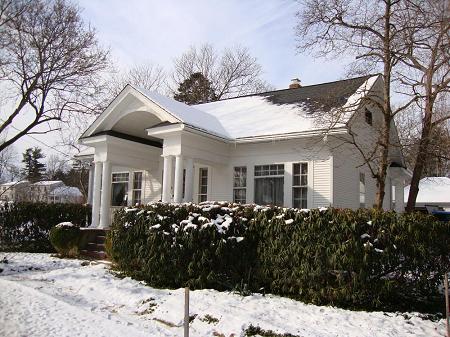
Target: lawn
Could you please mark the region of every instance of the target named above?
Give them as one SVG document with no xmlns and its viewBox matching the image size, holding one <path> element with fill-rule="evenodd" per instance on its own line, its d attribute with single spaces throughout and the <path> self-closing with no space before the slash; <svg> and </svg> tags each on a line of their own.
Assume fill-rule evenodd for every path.
<svg viewBox="0 0 450 337">
<path fill-rule="evenodd" d="M 0 253 L 0 336 L 109 336 L 184 336 L 182 327 L 184 290 L 154 289 L 129 278 L 119 278 L 112 273 L 107 263 L 54 258 L 48 254 Z M 245 331 L 250 325 L 258 326 L 263 329 L 305 337 L 349 336 L 353 337 L 396 336 L 444 336 L 445 320 L 435 322 L 422 318 L 416 313 L 401 314 L 377 312 L 359 312 L 323 306 L 308 305 L 297 301 L 276 296 L 255 294 L 250 296 L 212 290 L 191 291 L 191 304 L 190 313 L 193 319 L 190 326 L 190 336 L 245 336 Z"/>
</svg>

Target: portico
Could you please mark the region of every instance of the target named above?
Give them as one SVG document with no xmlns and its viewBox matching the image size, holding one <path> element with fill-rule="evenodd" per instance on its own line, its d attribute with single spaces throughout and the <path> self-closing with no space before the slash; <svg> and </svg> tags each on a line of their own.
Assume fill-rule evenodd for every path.
<svg viewBox="0 0 450 337">
<path fill-rule="evenodd" d="M 184 125 L 164 109 L 128 86 L 81 137 L 79 142 L 94 149 L 93 154 L 90 158 L 91 164 L 89 179 L 90 195 L 88 199 L 92 205 L 92 228 L 106 228 L 110 226 L 114 210 L 119 207 L 158 201 L 171 202 L 194 202 L 195 167 L 211 167 L 219 162 L 223 163 L 219 156 L 211 154 L 214 150 L 209 143 L 202 146 L 197 143 L 205 140 L 199 135 L 188 135 Z M 217 143 L 219 149 L 225 145 Z"/>
</svg>

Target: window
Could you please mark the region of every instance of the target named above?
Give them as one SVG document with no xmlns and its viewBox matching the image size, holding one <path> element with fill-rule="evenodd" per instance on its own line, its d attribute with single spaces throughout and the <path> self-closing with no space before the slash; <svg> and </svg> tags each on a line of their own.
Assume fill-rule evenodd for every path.
<svg viewBox="0 0 450 337">
<path fill-rule="evenodd" d="M 359 192 L 360 208 L 365 208 L 365 174 L 361 172 L 360 171 L 359 178 Z"/>
<path fill-rule="evenodd" d="M 129 173 L 112 173 L 112 199 L 111 206 L 127 206 L 128 191 Z"/>
<path fill-rule="evenodd" d="M 307 188 L 308 180 L 308 167 L 307 163 L 294 163 L 293 166 L 293 208 L 307 208 L 307 196 L 308 186 Z"/>
<path fill-rule="evenodd" d="M 199 171 L 199 189 L 198 198 L 199 202 L 202 202 L 207 201 L 207 195 L 208 175 L 208 169 L 206 168 L 200 168 Z"/>
<path fill-rule="evenodd" d="M 281 206 L 283 205 L 284 189 L 284 164 L 275 164 L 273 165 L 259 165 L 254 167 L 255 171 L 255 203 L 262 205 L 274 205 Z"/>
<path fill-rule="evenodd" d="M 234 167 L 233 188 L 233 201 L 236 203 L 240 203 L 245 204 L 246 202 L 246 187 L 247 169 L 244 165 L 243 167 Z"/>
<path fill-rule="evenodd" d="M 372 125 L 373 121 L 372 112 L 367 109 L 365 109 L 365 120 L 367 124 Z"/>
<path fill-rule="evenodd" d="M 143 203 L 142 202 L 142 179 L 143 173 L 141 172 L 134 172 L 133 175 L 133 181 L 132 200 L 132 204 L 134 205 Z"/>
<path fill-rule="evenodd" d="M 396 193 L 395 195 L 396 190 L 396 186 L 394 185 L 391 185 L 391 199 L 390 197 L 391 203 L 391 210 L 395 210 L 396 208 Z M 392 184 L 392 182 L 390 183 Z"/>
</svg>

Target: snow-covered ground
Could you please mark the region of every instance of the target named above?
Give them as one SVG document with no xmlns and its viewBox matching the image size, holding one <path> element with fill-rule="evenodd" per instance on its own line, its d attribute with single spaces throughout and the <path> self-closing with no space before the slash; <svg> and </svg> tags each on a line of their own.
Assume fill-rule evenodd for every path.
<svg viewBox="0 0 450 337">
<path fill-rule="evenodd" d="M 69 260 L 54 258 L 47 254 L 0 253 L 0 261 L 6 259 L 8 263 L 0 262 L 0 336 L 137 336 L 182 336 L 184 289 L 162 290 L 151 288 L 129 278 L 120 279 L 112 274 L 105 263 L 90 263 L 79 260 Z M 387 336 L 444 336 L 444 320 L 437 322 L 422 319 L 414 314 L 403 316 L 390 313 L 375 312 L 369 313 L 309 305 L 282 297 L 256 295 L 244 297 L 236 294 L 207 290 L 191 291 L 190 315 L 196 315 L 190 326 L 190 336 L 243 336 L 245 328 L 251 324 L 282 333 L 289 333 L 303 337 L 348 336 L 362 337 Z"/>
</svg>

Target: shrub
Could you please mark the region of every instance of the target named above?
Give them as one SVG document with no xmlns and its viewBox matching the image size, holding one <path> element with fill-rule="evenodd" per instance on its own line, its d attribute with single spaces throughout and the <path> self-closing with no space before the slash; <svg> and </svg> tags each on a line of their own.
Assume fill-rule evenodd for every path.
<svg viewBox="0 0 450 337">
<path fill-rule="evenodd" d="M 372 210 L 324 209 L 304 210 L 221 203 L 186 204 L 182 205 L 158 203 L 139 208 L 125 209 L 117 211 L 108 239 L 110 255 L 120 270 L 133 277 L 147 282 L 155 287 L 171 287 L 214 288 L 219 290 L 262 291 L 287 296 L 313 303 L 365 309 L 436 311 L 436 305 L 440 305 L 441 297 L 436 297 L 443 273 L 450 268 L 450 224 L 438 222 L 431 216 L 420 214 L 400 214 Z"/>
<path fill-rule="evenodd" d="M 180 207 L 175 205 L 158 203 L 147 207 L 138 209 L 122 209 L 115 213 L 114 221 L 108 236 L 109 255 L 117 264 L 119 268 L 135 278 L 146 281 L 150 284 L 157 287 L 171 287 L 188 286 L 195 288 L 233 289 L 234 286 L 251 277 L 251 271 L 247 268 L 256 258 L 255 243 L 249 238 L 243 241 L 243 236 L 247 228 L 248 220 L 243 217 L 244 207 L 240 207 L 232 211 L 218 205 L 206 206 L 196 206 L 191 204 Z"/>
<path fill-rule="evenodd" d="M 77 257 L 79 253 L 78 246 L 81 234 L 81 231 L 79 227 L 74 225 L 70 222 L 64 222 L 57 225 L 51 229 L 49 237 L 51 243 L 55 249 L 61 257 Z"/>
<path fill-rule="evenodd" d="M 69 221 L 81 227 L 83 227 L 90 223 L 91 210 L 89 205 L 73 204 L 57 204 L 35 203 L 15 203 L 11 204 L 6 204 L 0 207 L 0 250 L 8 251 L 47 252 L 55 252 L 49 240 L 49 233 L 51 228 L 60 223 L 65 221 Z"/>
</svg>

